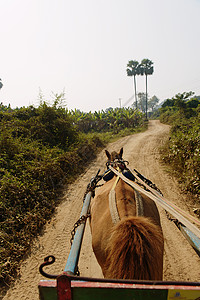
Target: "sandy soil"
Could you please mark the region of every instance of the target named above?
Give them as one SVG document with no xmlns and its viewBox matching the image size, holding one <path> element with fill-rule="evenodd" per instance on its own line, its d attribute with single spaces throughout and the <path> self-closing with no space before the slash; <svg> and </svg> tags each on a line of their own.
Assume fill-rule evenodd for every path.
<svg viewBox="0 0 200 300">
<path fill-rule="evenodd" d="M 29 300 L 39 299 L 37 286 L 40 280 L 44 279 L 39 273 L 38 269 L 44 257 L 50 254 L 56 256 L 56 262 L 45 271 L 54 274 L 58 274 L 62 272 L 65 266 L 70 249 L 70 233 L 74 223 L 79 218 L 82 206 L 82 199 L 87 185 L 89 181 L 96 173 L 100 167 L 102 172 L 105 170 L 106 157 L 103 150 L 97 158 L 88 168 L 85 173 L 76 180 L 68 189 L 64 200 L 58 208 L 56 213 L 52 220 L 46 225 L 43 235 L 37 238 L 34 243 L 30 255 L 22 264 L 20 270 L 20 276 L 4 297 L 0 297 L 0 299 L 7 300 Z M 131 169 L 135 168 L 157 185 L 163 193 L 165 197 L 187 211 L 192 212 L 192 208 L 188 201 L 187 197 L 180 192 L 177 182 L 170 174 L 165 171 L 164 167 L 159 160 L 159 148 L 168 136 L 169 126 L 161 124 L 159 121 L 150 121 L 149 129 L 145 132 L 123 138 L 114 143 L 108 145 L 107 150 L 119 150 L 123 145 L 124 149 L 124 158 L 129 161 Z M 191 247 L 173 223 L 167 219 L 166 215 L 163 209 L 159 208 L 165 241 L 164 264 L 164 280 L 183 281 L 200 281 L 200 260 L 196 253 Z M 89 225 L 87 224 L 80 257 L 79 268 L 82 276 L 98 277 L 102 277 L 101 270 L 94 256 L 91 246 L 91 238 Z"/>
</svg>

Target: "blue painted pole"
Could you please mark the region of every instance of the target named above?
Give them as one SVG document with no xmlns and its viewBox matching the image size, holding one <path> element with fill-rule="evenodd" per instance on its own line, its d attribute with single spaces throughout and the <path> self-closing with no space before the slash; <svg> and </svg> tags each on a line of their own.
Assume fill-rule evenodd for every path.
<svg viewBox="0 0 200 300">
<path fill-rule="evenodd" d="M 197 252 L 200 256 L 200 238 L 199 238 L 190 230 L 185 226 L 182 224 L 179 225 L 179 229 L 180 229 L 182 233 L 191 245 Z"/>
<path fill-rule="evenodd" d="M 74 274 L 78 263 L 80 252 L 83 236 L 85 228 L 86 222 L 85 222 L 79 226 L 76 231 L 72 245 L 68 258 L 64 271 L 65 272 L 72 275 Z M 81 216 L 85 216 L 87 215 L 91 199 L 91 192 L 88 192 L 86 196 L 84 202 L 81 213 Z"/>
</svg>

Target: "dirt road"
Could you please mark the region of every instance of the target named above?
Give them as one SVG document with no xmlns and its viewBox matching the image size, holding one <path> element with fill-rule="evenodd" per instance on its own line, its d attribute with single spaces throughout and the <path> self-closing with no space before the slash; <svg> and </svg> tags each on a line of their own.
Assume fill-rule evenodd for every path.
<svg viewBox="0 0 200 300">
<path fill-rule="evenodd" d="M 99 168 L 103 171 L 105 168 L 106 157 L 103 150 L 80 178 L 67 189 L 65 198 L 61 205 L 57 208 L 57 212 L 52 220 L 45 228 L 43 235 L 39 237 L 34 243 L 30 256 L 24 262 L 21 267 L 20 276 L 17 280 L 14 286 L 10 288 L 6 295 L 0 299 L 7 300 L 35 300 L 39 299 L 37 286 L 40 279 L 45 279 L 39 274 L 38 269 L 44 257 L 51 254 L 55 256 L 56 260 L 55 264 L 49 267 L 49 273 L 58 274 L 62 272 L 66 263 L 70 248 L 70 232 L 73 227 L 74 222 L 79 218 L 82 206 L 82 199 L 87 185 L 91 177 L 94 176 Z M 129 161 L 131 169 L 135 168 L 157 185 L 163 193 L 165 197 L 187 211 L 192 212 L 192 208 L 188 202 L 187 197 L 181 194 L 175 179 L 166 172 L 159 161 L 159 148 L 168 136 L 169 128 L 167 125 L 160 124 L 159 121 L 150 121 L 149 125 L 149 129 L 145 132 L 123 138 L 114 143 L 108 145 L 107 150 L 119 150 L 123 145 L 124 149 L 124 158 Z M 159 208 L 165 241 L 164 264 L 164 280 L 185 281 L 200 281 L 200 261 L 198 256 L 172 222 L 168 220 L 164 211 Z M 89 226 L 87 225 L 81 253 L 79 267 L 82 276 L 102 277 L 101 271 L 92 252 Z"/>
</svg>

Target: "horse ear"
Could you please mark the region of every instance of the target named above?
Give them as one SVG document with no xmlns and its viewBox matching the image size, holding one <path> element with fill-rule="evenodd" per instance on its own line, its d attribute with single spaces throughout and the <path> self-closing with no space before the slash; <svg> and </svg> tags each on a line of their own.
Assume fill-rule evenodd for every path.
<svg viewBox="0 0 200 300">
<path fill-rule="evenodd" d="M 123 151 L 123 146 L 120 150 L 120 153 L 119 154 L 122 159 Z"/>
<path fill-rule="evenodd" d="M 109 160 L 111 160 L 111 156 L 109 152 L 106 150 L 105 151 L 105 152 Z"/>
</svg>

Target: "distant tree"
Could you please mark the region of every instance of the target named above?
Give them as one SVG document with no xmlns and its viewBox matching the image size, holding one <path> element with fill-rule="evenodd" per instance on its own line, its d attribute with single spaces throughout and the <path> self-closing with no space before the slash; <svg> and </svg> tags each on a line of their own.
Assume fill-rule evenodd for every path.
<svg viewBox="0 0 200 300">
<path fill-rule="evenodd" d="M 176 112 L 177 112 L 184 118 L 188 119 L 198 114 L 198 106 L 200 103 L 200 101 L 195 97 L 191 98 L 194 94 L 194 92 L 182 92 L 184 93 L 179 93 L 175 95 L 172 99 L 168 99 L 162 104 L 161 111 L 163 114 L 166 112 L 166 114 L 172 115 Z"/>
<path fill-rule="evenodd" d="M 148 102 L 148 105 L 151 109 L 153 111 L 158 103 L 159 103 L 159 100 L 155 95 L 151 98 L 150 99 Z"/>
<path fill-rule="evenodd" d="M 113 111 L 113 108 L 112 107 L 108 107 L 105 111 L 107 113 Z"/>
<path fill-rule="evenodd" d="M 167 107 L 173 107 L 175 102 L 175 100 L 173 99 L 166 99 L 162 105 L 162 108 Z"/>
<path fill-rule="evenodd" d="M 2 81 L 0 78 L 0 90 L 3 86 Z"/>
<path fill-rule="evenodd" d="M 138 107 L 144 114 L 146 110 L 145 108 L 147 106 L 145 105 L 146 103 L 146 97 L 145 93 L 141 93 L 143 92 L 139 93 L 138 94 Z"/>
<path fill-rule="evenodd" d="M 196 97 L 194 98 L 193 98 L 189 100 L 186 102 L 187 106 L 188 107 L 193 108 L 197 108 L 198 106 L 199 104 L 200 106 L 200 99 L 197 99 Z"/>
<path fill-rule="evenodd" d="M 147 117 L 148 104 L 147 87 L 147 77 L 148 75 L 152 75 L 154 71 L 153 66 L 153 62 L 151 60 L 147 59 L 143 59 L 141 62 L 140 67 L 140 74 L 143 75 L 145 74 L 146 78 L 146 119 Z"/>
<path fill-rule="evenodd" d="M 63 90 L 64 91 L 60 93 L 60 94 L 52 92 L 53 102 L 53 107 L 59 109 L 57 108 L 61 109 L 65 109 L 66 107 L 65 95 L 65 91 Z"/>
<path fill-rule="evenodd" d="M 139 75 L 139 71 L 138 66 L 139 66 L 139 62 L 135 60 L 134 61 L 132 60 L 128 62 L 126 72 L 127 70 L 127 76 L 133 76 L 134 78 L 134 85 L 135 97 L 136 109 L 137 107 L 137 99 L 136 84 L 136 75 Z"/>
<path fill-rule="evenodd" d="M 191 92 L 185 92 L 176 94 L 175 97 L 171 98 L 175 100 L 179 99 L 184 101 L 188 101 L 190 98 L 190 97 L 194 95 L 194 92 L 190 91 Z"/>
<path fill-rule="evenodd" d="M 192 113 L 192 109 L 189 109 L 189 107 L 187 107 L 187 103 L 194 94 L 194 92 L 190 92 L 185 92 L 181 94 L 181 93 L 176 94 L 174 98 L 174 103 L 175 107 L 179 109 L 181 115 L 185 117 L 186 118 L 191 117 Z"/>
<path fill-rule="evenodd" d="M 195 96 L 196 99 L 200 100 L 200 96 Z"/>
</svg>

